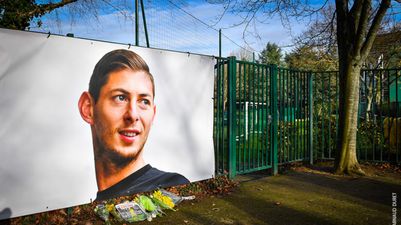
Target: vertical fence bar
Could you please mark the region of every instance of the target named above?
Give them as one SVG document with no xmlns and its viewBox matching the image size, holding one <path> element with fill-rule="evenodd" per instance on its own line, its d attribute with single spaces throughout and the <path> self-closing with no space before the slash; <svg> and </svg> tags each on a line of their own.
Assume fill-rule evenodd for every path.
<svg viewBox="0 0 401 225">
<path fill-rule="evenodd" d="M 281 124 L 283 119 L 283 114 L 282 110 L 283 106 L 283 91 L 282 78 L 283 74 L 282 69 L 280 69 L 278 78 L 279 80 L 278 85 L 280 92 L 280 98 L 279 119 L 280 127 L 279 125 L 280 132 L 279 136 L 280 140 L 280 163 L 283 163 L 284 154 L 283 153 L 283 137 L 282 139 L 283 134 L 282 134 L 283 132 Z M 271 91 L 271 98 L 275 97 L 274 96 Z M 273 76 L 271 73 L 271 77 Z M 272 67 L 271 68 L 272 70 Z"/>
<path fill-rule="evenodd" d="M 296 152 L 295 136 L 294 133 L 295 131 L 294 126 L 295 128 L 295 123 L 294 119 L 295 115 L 293 115 L 293 112 L 295 100 L 295 92 L 294 94 L 295 86 L 295 73 L 292 69 L 290 72 L 290 89 L 292 94 L 289 96 L 290 98 L 289 114 L 290 116 L 290 133 L 291 141 L 290 145 L 292 154 L 292 159 L 290 160 L 294 161 L 297 157 Z"/>
<path fill-rule="evenodd" d="M 336 136 L 335 143 L 337 143 L 338 135 L 338 127 L 339 111 L 338 113 L 339 105 L 339 83 L 338 81 L 339 77 L 339 73 L 337 72 L 335 72 L 336 82 Z M 338 150 L 336 149 L 335 149 L 336 151 Z"/>
<path fill-rule="evenodd" d="M 388 122 L 387 131 L 389 135 L 388 137 L 390 137 L 391 126 L 389 125 L 393 122 L 391 117 L 390 102 L 390 81 L 391 77 L 389 72 L 388 70 L 386 71 L 387 77 L 387 91 L 388 89 L 387 98 L 387 108 Z M 391 152 L 390 138 L 388 138 L 388 144 L 389 142 L 387 153 L 387 159 L 389 162 L 390 158 L 390 150 Z"/>
<path fill-rule="evenodd" d="M 291 135 L 290 137 L 292 149 L 294 153 L 294 160 L 297 160 L 298 158 L 298 152 L 299 150 L 295 144 L 296 134 L 297 129 L 297 125 L 295 123 L 295 116 L 294 111 L 293 111 L 295 107 L 294 102 L 295 92 L 297 91 L 294 91 L 295 87 L 295 80 L 298 74 L 298 72 L 295 72 L 291 74 L 290 81 L 290 92 L 292 92 L 290 100 L 290 111 L 291 131 Z"/>
<path fill-rule="evenodd" d="M 266 67 L 267 71 L 268 71 L 266 75 L 267 83 L 266 96 L 268 104 L 268 112 L 269 124 L 268 129 L 269 133 L 268 138 L 269 136 L 269 141 L 270 142 L 266 143 L 266 147 L 269 148 L 269 154 L 267 159 L 270 167 L 271 166 L 272 166 L 273 157 L 272 150 L 272 146 L 273 134 L 272 130 L 273 126 L 273 118 L 272 99 L 272 72 L 271 67 L 267 66 Z M 277 100 L 278 99 L 280 99 L 280 94 L 276 95 Z M 280 143 L 281 142 L 276 143 L 279 145 Z"/>
<path fill-rule="evenodd" d="M 329 102 L 328 111 L 328 119 L 329 117 L 328 126 L 328 142 L 329 154 L 329 158 L 331 158 L 331 149 L 332 147 L 331 140 L 332 142 L 331 137 L 331 105 L 332 101 L 331 96 L 331 73 L 328 73 L 329 78 L 328 85 L 328 104 Z"/>
<path fill-rule="evenodd" d="M 313 77 L 311 72 L 309 72 L 308 75 L 308 96 L 309 120 L 309 128 L 308 126 L 309 132 L 308 131 L 309 136 L 308 138 L 309 142 L 309 161 L 310 165 L 313 165 Z"/>
<path fill-rule="evenodd" d="M 323 155 L 325 155 L 324 152 L 326 148 L 325 147 L 325 137 L 324 122 L 325 118 L 324 113 L 325 109 L 324 108 L 324 100 L 325 102 L 324 93 L 324 73 L 321 73 L 321 90 L 322 102 L 321 119 L 320 117 L 322 126 L 321 129 L 321 139 L 322 137 L 321 143 Z"/>
<path fill-rule="evenodd" d="M 263 160 L 263 166 L 267 166 L 268 147 L 265 143 L 267 142 L 269 135 L 268 123 L 266 122 L 268 121 L 267 114 L 267 106 L 268 106 L 266 97 L 267 87 L 267 78 L 266 80 L 267 74 L 267 69 L 265 65 L 262 66 L 263 70 L 262 83 L 263 81 L 262 90 L 262 101 L 264 104 L 262 116 L 264 122 L 262 124 L 262 132 L 266 132 L 264 133 L 262 133 L 264 137 L 263 141 L 264 145 L 263 156 L 264 156 L 262 160 Z"/>
<path fill-rule="evenodd" d="M 296 159 L 299 160 L 301 156 L 301 154 L 299 154 L 303 151 L 302 128 L 302 104 L 301 104 L 294 105 L 294 108 L 297 108 L 298 113 L 300 114 L 295 117 L 296 119 L 297 117 L 298 121 L 294 120 L 295 124 L 295 132 L 296 140 L 298 143 L 296 153 Z M 296 71 L 295 74 L 294 78 L 295 78 L 300 87 L 297 91 L 296 89 L 297 94 L 296 98 L 301 99 L 302 99 L 302 91 L 303 93 L 302 86 L 302 76 L 303 72 L 301 71 Z"/>
<path fill-rule="evenodd" d="M 257 108 L 256 106 L 257 114 L 257 167 L 260 167 L 260 157 L 261 145 L 260 147 L 261 141 L 261 135 L 260 130 L 261 132 L 260 126 L 261 120 L 260 122 L 261 117 L 263 119 L 260 114 L 260 89 L 261 81 L 260 76 L 261 78 L 260 70 L 260 66 L 261 65 L 257 64 L 257 103 Z"/>
<path fill-rule="evenodd" d="M 384 139 L 383 116 L 383 92 L 384 94 L 383 85 L 383 71 L 381 71 L 379 80 L 380 86 L 380 115 L 379 113 L 380 119 L 380 136 L 381 140 L 385 140 Z M 380 144 L 380 161 L 384 160 L 383 159 L 383 149 L 385 142 L 384 144 L 384 141 Z"/>
<path fill-rule="evenodd" d="M 228 122 L 229 156 L 229 177 L 234 178 L 236 174 L 236 142 L 235 137 L 236 131 L 235 133 L 236 127 L 236 109 L 235 105 L 236 101 L 236 64 L 236 60 L 235 56 L 229 58 L 229 62 L 228 85 Z"/>
<path fill-rule="evenodd" d="M 244 132 L 243 131 L 244 125 L 242 120 L 242 115 L 244 111 L 243 108 L 243 94 L 244 94 L 241 88 L 242 84 L 241 80 L 242 72 L 241 68 L 242 64 L 243 63 L 238 63 L 238 72 L 237 70 L 238 78 L 238 83 L 237 81 L 238 89 L 238 94 L 239 98 L 236 104 L 239 108 L 237 112 L 238 113 L 237 118 L 238 116 L 238 131 L 239 131 L 237 136 L 238 138 L 238 147 L 237 145 L 238 151 L 238 158 L 237 171 L 243 171 L 242 167 L 243 167 L 244 160 L 243 155 L 243 146 L 241 143 L 242 141 L 241 136 Z"/>
<path fill-rule="evenodd" d="M 289 155 L 289 161 L 292 161 L 293 155 L 292 149 L 290 144 L 291 136 L 291 132 L 290 123 L 291 119 L 289 111 L 290 111 L 289 109 L 291 105 L 290 99 L 290 95 L 289 93 L 291 89 L 291 71 L 288 71 L 287 69 L 287 85 L 286 83 L 287 89 L 286 91 L 287 95 L 287 104 L 285 109 L 286 109 L 287 118 L 286 121 L 286 134 L 287 144 Z"/>
<path fill-rule="evenodd" d="M 244 127 L 243 131 L 244 137 L 242 142 L 243 148 L 243 171 L 245 171 L 245 167 L 247 158 L 246 156 L 247 150 L 246 152 L 247 147 L 248 133 L 247 120 L 246 115 L 247 117 L 247 101 L 249 98 L 249 93 L 245 90 L 247 90 L 246 81 L 246 66 L 245 64 L 241 64 L 243 65 L 242 68 L 243 72 L 242 73 L 243 79 L 242 84 L 243 82 L 243 88 L 244 94 L 243 99 L 244 97 L 243 104 L 243 108 L 244 106 L 243 113 L 244 111 L 243 116 Z"/>
<path fill-rule="evenodd" d="M 376 77 L 376 71 L 372 71 L 372 91 L 371 112 L 372 110 L 371 116 L 370 116 L 372 120 L 374 125 L 374 129 L 372 129 L 372 145 L 373 145 L 372 150 L 372 160 L 375 161 L 376 149 L 376 142 L 375 144 L 376 136 L 376 126 L 377 124 L 375 112 L 376 94 L 376 81 L 375 83 Z"/>
<path fill-rule="evenodd" d="M 279 121 L 279 137 L 278 135 L 279 141 L 279 149 L 280 153 L 279 163 L 281 163 L 283 162 L 283 158 L 282 147 L 283 146 L 282 139 L 282 131 L 281 127 L 282 115 L 282 104 L 283 98 L 282 94 L 283 94 L 281 81 L 282 79 L 282 69 L 279 69 L 278 76 L 278 82 L 277 86 L 279 91 Z M 273 74 L 272 67 L 269 67 L 271 71 L 270 73 L 271 87 L 270 91 L 270 95 L 271 101 L 274 97 L 272 90 L 273 80 L 272 81 Z M 271 115 L 273 115 L 272 103 L 271 106 Z M 272 137 L 271 141 L 273 139 L 273 135 Z"/>
<path fill-rule="evenodd" d="M 272 72 L 272 82 L 271 97 L 273 105 L 272 107 L 273 113 L 273 128 L 272 135 L 273 133 L 272 148 L 272 156 L 273 158 L 272 163 L 272 174 L 275 175 L 278 173 L 277 149 L 277 125 L 278 121 L 277 114 L 277 97 L 276 99 L 277 93 L 277 75 L 278 69 L 276 65 L 271 66 Z"/>
<path fill-rule="evenodd" d="M 265 158 L 267 150 L 266 146 L 264 144 L 267 137 L 267 132 L 265 134 L 265 128 L 267 130 L 267 124 L 265 124 L 266 119 L 265 110 L 265 91 L 264 93 L 265 87 L 265 66 L 261 66 L 261 82 L 260 80 L 261 88 L 261 100 L 262 106 L 261 119 L 261 137 L 262 137 L 260 141 L 261 145 L 261 165 L 264 166 L 265 166 Z"/>
<path fill-rule="evenodd" d="M 247 138 L 248 136 L 247 143 L 248 157 L 248 161 L 247 168 L 250 169 L 251 161 L 251 147 L 250 142 L 251 144 L 251 139 L 250 130 L 251 132 L 250 126 L 251 122 L 250 117 L 250 111 L 249 107 L 251 102 L 251 72 L 250 74 L 251 69 L 249 64 L 245 64 L 247 65 L 247 71 L 248 75 L 247 79 L 248 87 L 248 97 L 247 110 L 246 108 L 247 114 Z"/>
<path fill-rule="evenodd" d="M 226 60 L 223 64 L 221 68 L 221 97 L 220 104 L 221 126 L 224 128 L 221 130 L 222 150 L 222 154 L 223 173 L 226 169 L 228 171 L 229 168 L 228 163 L 229 162 L 228 153 L 229 150 L 226 145 L 226 140 L 228 145 L 228 138 L 227 134 L 228 130 L 224 129 L 225 125 L 225 110 L 226 112 L 225 105 L 225 100 L 227 97 L 225 94 L 225 85 L 226 87 L 225 80 L 226 75 L 227 77 L 228 66 L 229 60 Z M 227 162 L 227 167 L 226 165 Z"/>
<path fill-rule="evenodd" d="M 296 159 L 299 159 L 301 150 L 299 144 L 300 143 L 299 136 L 299 117 L 298 112 L 299 114 L 299 108 L 300 88 L 298 88 L 299 84 L 300 71 L 299 73 L 298 71 L 294 73 L 293 80 L 293 87 L 292 89 L 294 93 L 292 97 L 292 102 L 291 113 L 293 118 L 293 122 L 294 136 L 292 145 L 294 146 L 296 154 Z"/>
<path fill-rule="evenodd" d="M 252 130 L 251 131 L 252 135 L 250 139 L 251 143 L 251 169 L 253 169 L 255 164 L 255 144 L 254 140 L 255 136 L 255 110 L 254 112 L 255 108 L 255 66 L 254 64 L 250 64 L 252 69 L 251 68 L 252 80 L 252 100 L 251 104 L 252 110 L 252 119 L 251 126 Z"/>
<path fill-rule="evenodd" d="M 301 87 L 301 110 L 303 113 L 303 114 L 300 121 L 301 123 L 301 136 L 303 144 L 302 149 L 302 154 L 299 155 L 300 159 L 304 159 L 304 157 L 302 157 L 307 150 L 307 136 L 306 132 L 307 126 L 306 127 L 307 119 L 307 108 L 305 104 L 306 104 L 306 98 L 305 98 L 307 90 L 307 84 L 306 86 L 307 81 L 305 75 L 307 73 L 303 72 L 302 72 L 300 77 Z"/>
<path fill-rule="evenodd" d="M 288 111 L 286 110 L 288 106 L 288 72 L 289 71 L 285 70 L 283 72 L 283 93 L 284 97 L 283 102 L 283 124 L 282 128 L 283 132 L 284 148 L 287 156 L 285 162 L 287 162 L 291 160 L 290 152 L 289 151 L 287 138 L 288 134 L 287 126 L 288 116 Z"/>
<path fill-rule="evenodd" d="M 299 103 L 298 105 L 300 113 L 298 120 L 299 122 L 299 127 L 298 129 L 300 140 L 302 144 L 299 156 L 299 159 L 303 159 L 304 161 L 304 155 L 306 151 L 307 146 L 306 125 L 307 121 L 306 116 L 306 107 L 305 105 L 306 101 L 305 96 L 307 85 L 306 87 L 305 72 L 300 72 L 299 77 L 299 84 L 300 88 L 299 99 Z"/>
</svg>

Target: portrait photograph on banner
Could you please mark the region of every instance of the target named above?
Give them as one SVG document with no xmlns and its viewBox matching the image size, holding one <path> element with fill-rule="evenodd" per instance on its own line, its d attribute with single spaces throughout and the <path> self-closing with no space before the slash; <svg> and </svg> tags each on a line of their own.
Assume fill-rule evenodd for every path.
<svg viewBox="0 0 401 225">
<path fill-rule="evenodd" d="M 112 43 L 31 32 L 0 29 L 0 123 L 0 143 L 2 155 L 0 159 L 0 179 L 2 184 L 0 191 L 0 219 L 5 219 L 84 204 L 97 200 L 105 200 L 208 179 L 214 176 L 213 113 L 214 57 Z"/>
</svg>

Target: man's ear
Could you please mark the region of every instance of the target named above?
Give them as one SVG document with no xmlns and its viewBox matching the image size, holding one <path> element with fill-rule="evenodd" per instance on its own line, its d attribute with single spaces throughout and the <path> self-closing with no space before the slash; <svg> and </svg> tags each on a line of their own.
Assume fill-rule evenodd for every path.
<svg viewBox="0 0 401 225">
<path fill-rule="evenodd" d="M 92 125 L 94 124 L 93 113 L 94 104 L 93 99 L 90 94 L 89 92 L 83 92 L 81 95 L 80 100 L 79 98 L 78 106 L 80 113 L 80 114 L 84 121 L 85 121 L 89 124 Z"/>
</svg>

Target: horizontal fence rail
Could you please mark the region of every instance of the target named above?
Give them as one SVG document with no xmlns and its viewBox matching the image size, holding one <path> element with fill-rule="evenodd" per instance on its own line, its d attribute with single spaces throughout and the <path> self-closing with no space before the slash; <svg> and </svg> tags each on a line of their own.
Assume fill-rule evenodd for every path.
<svg viewBox="0 0 401 225">
<path fill-rule="evenodd" d="M 229 58 L 216 58 L 214 98 L 214 141 L 216 165 L 216 174 L 228 173 L 232 177 L 236 175 L 262 170 L 271 169 L 273 174 L 277 173 L 277 165 L 300 161 L 312 162 L 318 159 L 333 159 L 336 155 L 336 142 L 338 126 L 339 90 L 338 71 L 326 72 L 314 72 L 280 68 L 274 65 L 268 65 L 235 60 L 234 56 Z M 357 158 L 362 161 L 372 161 L 401 163 L 401 69 L 380 69 L 378 70 L 362 70 L 360 77 L 360 99 L 358 117 L 357 148 Z"/>
</svg>

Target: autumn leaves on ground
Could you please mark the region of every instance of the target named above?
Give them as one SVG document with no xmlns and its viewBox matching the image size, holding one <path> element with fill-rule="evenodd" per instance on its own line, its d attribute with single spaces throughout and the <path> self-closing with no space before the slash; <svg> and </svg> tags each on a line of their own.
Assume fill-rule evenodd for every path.
<svg viewBox="0 0 401 225">
<path fill-rule="evenodd" d="M 367 176 L 356 177 L 332 175 L 332 162 L 322 162 L 312 166 L 295 165 L 282 169 L 280 175 L 273 177 L 261 172 L 244 176 L 238 176 L 233 183 L 224 177 L 198 183 L 186 187 L 170 190 L 185 195 L 195 194 L 197 198 L 191 201 L 184 202 L 177 206 L 177 211 L 168 211 L 166 216 L 156 218 L 152 222 L 144 221 L 136 224 L 275 224 L 309 224 L 323 224 L 327 225 L 336 224 L 392 224 L 392 195 L 401 196 L 401 168 L 388 164 L 361 164 Z M 12 219 L 7 223 L 18 224 L 104 224 L 93 212 L 96 203 L 72 208 Z M 397 219 L 397 224 L 401 224 L 401 214 Z"/>
</svg>

